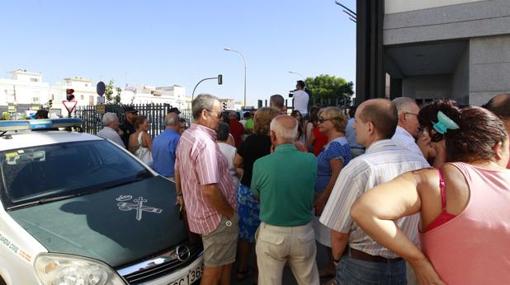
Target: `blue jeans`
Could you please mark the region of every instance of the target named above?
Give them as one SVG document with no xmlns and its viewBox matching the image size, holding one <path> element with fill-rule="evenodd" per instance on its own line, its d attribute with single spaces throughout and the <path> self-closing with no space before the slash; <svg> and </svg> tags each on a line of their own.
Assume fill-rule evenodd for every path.
<svg viewBox="0 0 510 285">
<path fill-rule="evenodd" d="M 392 263 L 376 262 L 372 262 L 355 259 L 347 255 L 342 257 L 340 264 L 336 267 L 336 280 L 339 285 L 407 285 L 406 274 L 406 268 L 405 261 L 401 261 Z"/>
</svg>

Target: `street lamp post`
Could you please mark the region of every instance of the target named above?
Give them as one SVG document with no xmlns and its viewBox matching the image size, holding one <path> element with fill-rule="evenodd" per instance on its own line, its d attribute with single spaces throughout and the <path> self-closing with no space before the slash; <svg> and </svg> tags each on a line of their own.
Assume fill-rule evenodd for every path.
<svg viewBox="0 0 510 285">
<path fill-rule="evenodd" d="M 244 96 L 243 107 L 246 107 L 246 68 L 246 61 L 244 55 L 240 52 L 236 50 L 229 48 L 224 48 L 225 51 L 228 51 L 236 53 L 240 55 L 242 59 L 244 66 Z"/>
</svg>

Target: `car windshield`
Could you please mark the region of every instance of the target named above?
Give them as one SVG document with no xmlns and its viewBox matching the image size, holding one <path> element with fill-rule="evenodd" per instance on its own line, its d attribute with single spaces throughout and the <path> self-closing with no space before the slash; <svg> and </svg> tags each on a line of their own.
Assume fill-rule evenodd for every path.
<svg viewBox="0 0 510 285">
<path fill-rule="evenodd" d="M 139 180 L 152 175 L 144 166 L 108 141 L 99 140 L 95 141 L 76 142 L 48 145 L 0 152 L 0 166 L 2 185 L 2 199 L 5 205 L 9 208 L 35 204 L 70 196 L 76 196 L 117 186 Z"/>
</svg>

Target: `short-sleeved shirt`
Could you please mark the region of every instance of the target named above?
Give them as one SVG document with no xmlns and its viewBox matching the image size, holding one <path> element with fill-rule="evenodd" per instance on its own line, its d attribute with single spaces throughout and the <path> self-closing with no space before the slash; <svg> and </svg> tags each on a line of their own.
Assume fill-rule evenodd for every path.
<svg viewBox="0 0 510 285">
<path fill-rule="evenodd" d="M 332 171 L 330 163 L 331 160 L 342 160 L 344 168 L 348 164 L 351 159 L 351 154 L 350 147 L 345 137 L 340 137 L 333 140 L 325 146 L 324 150 L 318 155 L 317 160 L 318 169 L 317 174 L 317 179 L 315 191 L 317 192 L 321 192 L 325 189 L 328 184 L 332 174 Z"/>
<path fill-rule="evenodd" d="M 285 227 L 300 226 L 309 223 L 313 217 L 312 213 L 314 197 L 314 186 L 316 178 L 317 164 L 314 154 L 301 152 L 292 144 L 278 145 L 273 153 L 258 159 L 254 164 L 251 189 L 254 194 L 259 197 L 260 203 L 260 220 L 270 225 Z"/>
<path fill-rule="evenodd" d="M 169 129 L 165 129 L 165 131 L 163 132 L 154 139 L 152 145 L 153 169 L 157 172 L 163 176 L 168 177 L 174 176 L 174 168 L 177 144 L 181 136 L 175 130 Z"/>
<path fill-rule="evenodd" d="M 308 114 L 308 109 L 309 97 L 308 93 L 302 90 L 298 90 L 293 93 L 294 103 L 294 110 L 297 110 L 304 116 Z"/>
<path fill-rule="evenodd" d="M 220 222 L 221 216 L 219 212 L 208 204 L 203 194 L 204 186 L 215 183 L 231 207 L 236 208 L 236 190 L 233 182 L 228 170 L 228 163 L 225 157 L 220 150 L 216 142 L 216 131 L 201 125 L 193 123 L 190 128 L 183 133 L 178 143 L 176 155 L 176 170 L 179 171 L 182 191 L 190 230 L 195 233 L 202 234 L 208 234 L 215 230 Z"/>
<path fill-rule="evenodd" d="M 109 139 L 118 145 L 124 148 L 125 148 L 125 146 L 121 138 L 117 132 L 113 129 L 109 127 L 105 126 L 104 128 L 97 133 L 97 137 L 98 136 L 102 138 Z"/>
<path fill-rule="evenodd" d="M 243 159 L 243 175 L 240 183 L 247 187 L 250 187 L 252 178 L 253 165 L 256 160 L 266 155 L 270 154 L 271 146 L 271 138 L 267 135 L 254 134 L 247 137 L 245 141 L 241 144 L 237 151 L 237 152 Z"/>
<path fill-rule="evenodd" d="M 254 121 L 251 117 L 250 119 L 246 120 L 246 122 L 244 126 L 247 129 L 253 130 L 254 128 Z"/>
<path fill-rule="evenodd" d="M 351 208 L 355 201 L 364 193 L 377 185 L 391 180 L 399 175 L 409 171 L 429 167 L 428 163 L 423 157 L 395 144 L 392 140 L 380 140 L 370 145 L 365 154 L 352 159 L 347 166 L 343 168 L 335 184 L 330 197 L 320 218 L 321 223 L 338 232 L 349 233 L 349 246 L 353 248 L 375 256 L 382 256 L 388 258 L 396 258 L 396 254 L 381 246 L 372 239 L 359 227 L 353 221 L 350 214 Z M 418 244 L 418 235 L 419 213 L 412 216 L 402 218 L 396 221 L 397 226 L 405 233 L 410 240 Z"/>
</svg>

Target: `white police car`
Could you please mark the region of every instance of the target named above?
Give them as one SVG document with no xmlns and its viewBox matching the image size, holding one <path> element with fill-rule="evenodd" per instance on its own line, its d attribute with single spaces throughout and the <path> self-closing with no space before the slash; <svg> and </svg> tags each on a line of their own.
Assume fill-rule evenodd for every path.
<svg viewBox="0 0 510 285">
<path fill-rule="evenodd" d="M 77 119 L 59 119 L 54 120 L 20 121 L 0 121 L 0 284 L 16 285 L 35 284 L 81 284 L 85 285 L 128 284 L 191 284 L 200 279 L 202 267 L 202 244 L 191 242 L 175 201 L 175 184 L 156 174 L 133 156 L 113 143 L 95 136 L 69 130 L 81 126 L 81 121 Z"/>
</svg>

